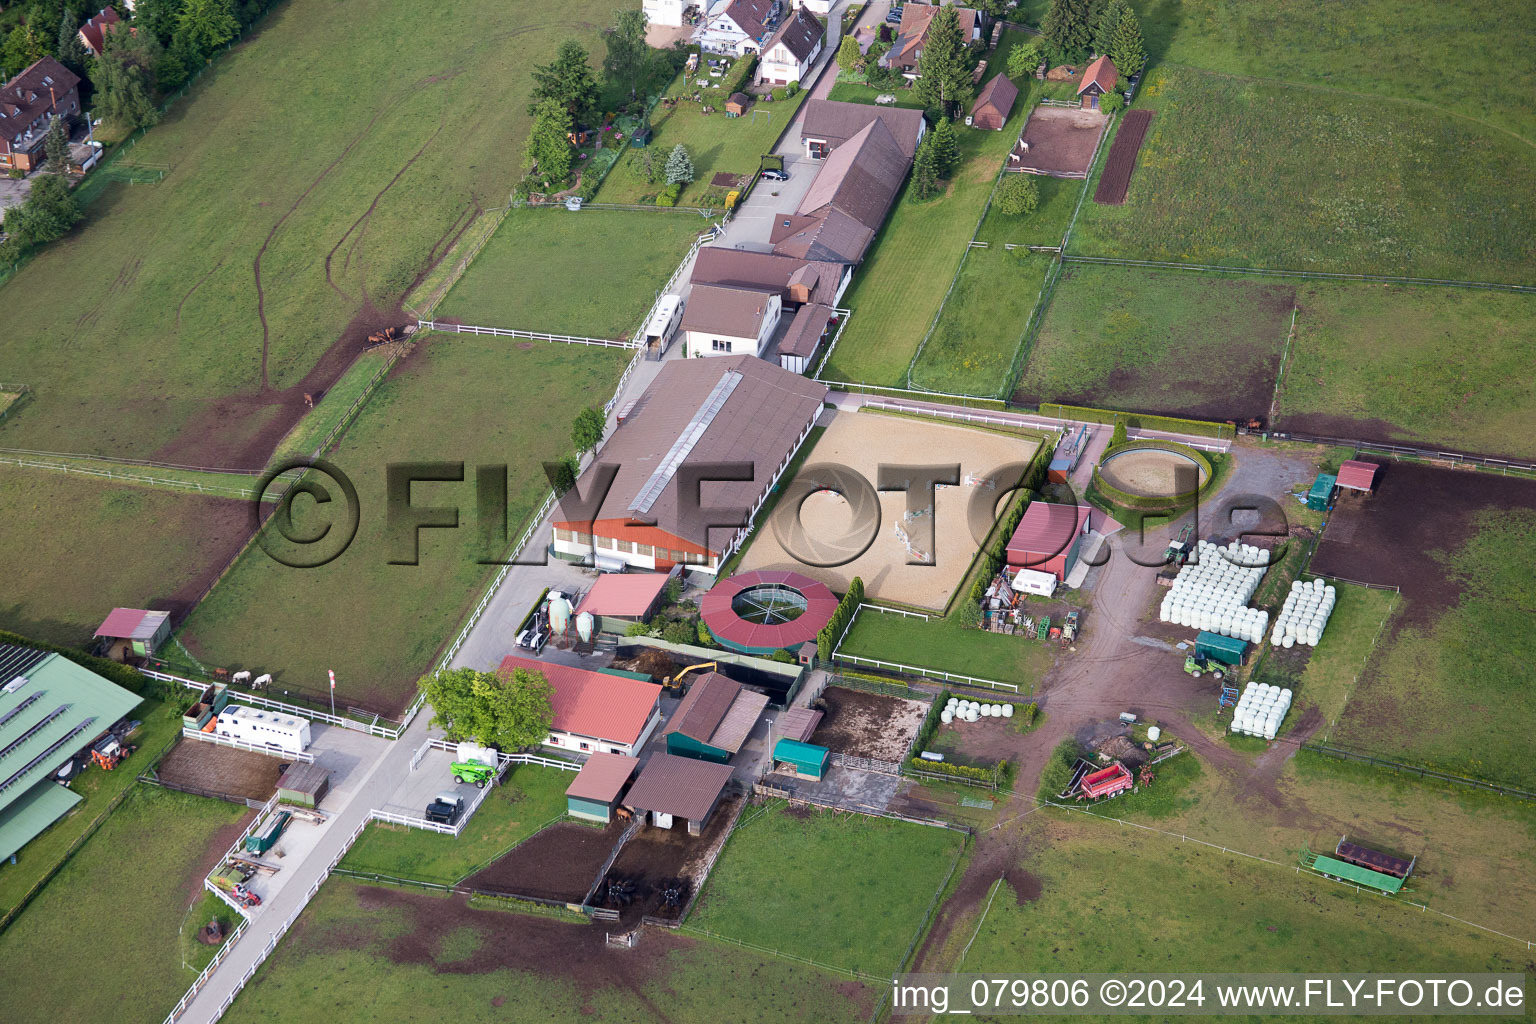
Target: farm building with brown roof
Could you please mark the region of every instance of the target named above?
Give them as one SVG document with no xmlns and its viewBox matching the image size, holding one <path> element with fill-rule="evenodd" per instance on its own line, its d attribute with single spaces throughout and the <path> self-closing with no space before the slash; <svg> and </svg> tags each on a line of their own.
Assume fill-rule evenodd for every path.
<svg viewBox="0 0 1536 1024">
<path fill-rule="evenodd" d="M 567 790 L 567 813 L 573 817 L 606 823 L 610 820 L 612 810 L 639 763 L 638 757 L 600 752 L 593 754 L 588 758 Z"/>
<path fill-rule="evenodd" d="M 582 499 L 568 498 L 560 507 L 578 510 L 579 516 L 559 517 L 554 524 L 553 552 L 569 560 L 593 560 L 602 567 L 669 570 L 678 563 L 712 573 L 745 539 L 745 528 L 814 426 L 829 388 L 748 354 L 717 359 L 679 359 L 667 362 L 610 438 L 598 458 L 584 472 L 575 491 Z M 720 481 L 722 463 L 735 464 L 747 479 Z M 709 480 L 707 509 L 699 498 L 701 476 Z M 600 475 L 612 474 L 606 493 L 595 484 Z"/>
<path fill-rule="evenodd" d="M 913 157 L 895 137 L 882 119 L 871 120 L 856 134 L 830 152 L 794 215 L 782 215 L 776 219 L 769 238 L 776 253 L 823 262 L 855 264 L 861 261 L 890 208 L 911 165 Z"/>
<path fill-rule="evenodd" d="M 711 285 L 695 285 L 690 292 L 680 327 L 685 339 L 686 357 L 748 355 L 760 356 L 770 340 L 782 314 L 782 301 L 775 293 Z"/>
<path fill-rule="evenodd" d="M 665 828 L 673 827 L 675 819 L 683 819 L 690 834 L 700 835 L 732 776 L 731 766 L 658 752 L 651 755 L 640 774 L 622 800 L 622 804 L 638 814 L 649 814 L 653 825 Z"/>
<path fill-rule="evenodd" d="M 968 122 L 972 127 L 989 130 L 1003 130 L 1018 95 L 1017 88 L 1006 74 L 1001 73 L 996 75 L 983 86 L 971 110 Z"/>
<path fill-rule="evenodd" d="M 716 672 L 708 672 L 694 682 L 663 731 L 669 753 L 724 763 L 740 750 L 769 700 L 766 695 L 746 689 L 738 682 Z"/>
<path fill-rule="evenodd" d="M 883 123 L 909 160 L 915 155 L 916 149 L 926 131 L 926 124 L 922 110 L 818 99 L 812 98 L 804 104 L 800 137 L 808 156 L 814 159 L 823 159 L 838 147 L 858 135 L 872 122 L 877 120 Z"/>
</svg>

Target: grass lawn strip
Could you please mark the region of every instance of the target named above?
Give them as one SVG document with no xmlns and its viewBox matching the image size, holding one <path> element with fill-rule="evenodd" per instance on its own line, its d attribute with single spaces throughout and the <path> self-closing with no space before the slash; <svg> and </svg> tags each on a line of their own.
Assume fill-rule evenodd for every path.
<svg viewBox="0 0 1536 1024">
<path fill-rule="evenodd" d="M 773 946 L 840 968 L 881 976 L 896 969 L 935 892 L 963 845 L 964 837 L 958 832 L 857 815 L 795 811 L 776 805 L 733 833 L 688 923 L 726 937 Z M 792 864 L 805 884 L 791 885 L 784 880 L 785 864 Z M 763 898 L 771 888 L 773 899 Z"/>
<path fill-rule="evenodd" d="M 337 702 L 391 714 L 410 702 L 417 681 L 491 574 L 474 521 L 474 466 L 485 464 L 509 465 L 509 534 L 515 538 L 548 491 L 541 463 L 566 454 L 573 410 L 606 401 L 630 354 L 626 350 L 460 335 L 435 335 L 417 343 L 371 398 L 330 459 L 356 483 L 362 513 L 357 536 L 342 555 L 318 569 L 294 569 L 276 562 L 257 545 L 247 550 L 184 624 L 179 637 L 198 659 L 210 665 L 243 666 L 255 663 L 275 677 L 270 692 L 280 700 L 285 688 L 325 700 L 328 668 L 337 672 Z M 465 483 L 416 483 L 412 500 L 415 507 L 453 506 L 462 508 L 460 530 L 421 530 L 417 565 L 389 564 L 398 555 L 385 533 L 385 475 L 388 464 L 416 460 L 464 461 Z M 317 634 L 329 638 L 323 646 L 312 642 Z M 501 558 L 504 543 L 488 557 Z"/>
<path fill-rule="evenodd" d="M 6 287 L 7 306 L 27 329 L 9 338 L 7 379 L 27 381 L 40 396 L 2 428 L 7 447 L 151 458 L 197 465 L 236 465 L 226 457 L 242 453 L 254 469 L 303 411 L 301 392 L 325 390 L 351 360 L 357 337 L 323 360 L 355 317 L 383 321 L 427 264 L 481 205 L 500 205 L 518 174 L 506 153 L 525 137 L 532 68 L 570 36 L 601 53 L 598 28 L 612 18 L 611 4 L 533 0 L 510 13 L 482 0 L 441 9 L 428 18 L 410 0 L 368 0 L 366 39 L 329 5 L 279 4 L 249 39 L 226 54 L 134 149 L 132 161 L 172 168 L 158 185 L 110 185 L 78 230 L 36 255 Z M 252 159 L 252 139 L 262 139 L 261 159 Z"/>
<path fill-rule="evenodd" d="M 338 866 L 358 872 L 450 885 L 460 882 L 545 825 L 564 816 L 566 804 L 565 792 L 575 775 L 562 769 L 525 765 L 514 768 L 488 796 L 459 838 L 374 822 L 362 834 Z"/>
<path fill-rule="evenodd" d="M 864 608 L 839 648 L 841 653 L 939 671 L 945 671 L 1019 685 L 1018 695 L 1029 695 L 1053 662 L 1054 648 L 1042 642 L 962 626 L 955 617 L 934 616 L 927 620 Z"/>
<path fill-rule="evenodd" d="M 454 319 L 467 324 L 611 339 L 628 338 L 691 243 L 710 224 L 700 216 L 668 211 L 586 210 L 575 216 L 562 208 L 511 211 L 434 315 L 439 319 Z"/>
<path fill-rule="evenodd" d="M 1536 162 L 1530 145 L 1494 130 L 1413 105 L 1394 102 L 1367 104 L 1348 94 L 1234 78 L 1167 66 L 1152 69 L 1137 96 L 1137 103 L 1156 111 L 1125 206 L 1086 204 L 1077 221 L 1073 253 L 1206 264 L 1516 283 L 1528 283 L 1536 260 L 1525 241 L 1536 229 Z"/>
<path fill-rule="evenodd" d="M 179 932 L 189 907 L 201 898 L 201 866 L 207 852 L 234 840 L 246 808 L 144 785 L 135 790 L 6 931 L 0 934 L 0 957 L 6 964 L 6 980 L 25 984 L 26 997 L 5 999 L 7 1024 L 24 1024 L 116 1019 L 157 1020 L 173 1006 L 197 973 L 183 962 Z M 80 946 L 125 923 L 131 922 L 133 955 L 97 955 L 80 965 Z M 82 966 L 69 983 L 43 983 L 55 977 L 60 964 L 69 962 Z M 134 772 L 131 759 L 119 772 Z"/>
</svg>

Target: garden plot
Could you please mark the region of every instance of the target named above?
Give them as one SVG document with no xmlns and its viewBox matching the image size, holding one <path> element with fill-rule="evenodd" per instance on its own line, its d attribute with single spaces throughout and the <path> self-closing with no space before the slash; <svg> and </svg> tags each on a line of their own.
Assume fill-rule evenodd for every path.
<svg viewBox="0 0 1536 1024">
<path fill-rule="evenodd" d="M 907 750 L 928 712 L 928 705 L 919 701 L 885 696 L 831 685 L 818 699 L 825 704 L 824 715 L 810 741 L 838 753 L 876 760 L 899 762 L 904 759 Z"/>
<path fill-rule="evenodd" d="M 742 570 L 791 569 L 844 593 L 854 575 L 863 578 L 867 598 L 941 610 L 966 573 L 979 545 L 968 524 L 967 509 L 980 487 L 997 502 L 1018 479 L 1039 445 L 1033 440 L 916 419 L 869 413 L 838 413 L 815 446 L 788 491 L 804 495 L 817 481 L 828 480 L 819 467 L 834 466 L 857 471 L 874 487 L 882 465 L 959 464 L 961 486 L 937 488 L 932 512 L 908 518 L 908 496 L 902 491 L 879 492 L 878 526 L 865 552 L 845 564 L 828 567 L 806 565 L 790 550 L 824 552 L 817 542 L 835 543 L 854 535 L 854 509 L 842 495 L 830 490 L 811 491 L 803 502 L 780 501 L 764 528 L 758 530 L 740 565 Z M 785 545 L 781 538 L 791 537 L 797 517 L 808 543 Z M 995 479 L 1010 466 L 1017 472 L 1012 480 Z M 927 556 L 933 564 L 909 564 L 909 560 Z M 965 480 L 991 481 L 995 485 L 965 484 Z"/>
<path fill-rule="evenodd" d="M 1109 151 L 1104 169 L 1093 197 L 1095 202 L 1108 205 L 1120 205 L 1124 203 L 1140 149 L 1153 116 L 1152 110 L 1138 109 L 1126 113 Z"/>
</svg>

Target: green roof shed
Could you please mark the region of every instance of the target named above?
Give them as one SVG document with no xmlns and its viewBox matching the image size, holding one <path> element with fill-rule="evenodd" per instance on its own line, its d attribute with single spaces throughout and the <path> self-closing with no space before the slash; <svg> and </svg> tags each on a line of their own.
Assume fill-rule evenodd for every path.
<svg viewBox="0 0 1536 1024">
<path fill-rule="evenodd" d="M 1315 480 L 1307 496 L 1306 504 L 1309 509 L 1320 511 L 1326 511 L 1331 501 L 1337 482 L 1337 478 L 1335 474 L 1320 473 Z"/>
<path fill-rule="evenodd" d="M 819 781 L 824 775 L 830 759 L 830 750 L 825 747 L 791 739 L 786 737 L 778 740 L 773 749 L 774 762 L 790 767 L 796 775 Z"/>
<path fill-rule="evenodd" d="M 1367 868 L 1323 855 L 1317 855 L 1310 865 L 1312 869 L 1322 874 L 1356 883 L 1390 894 L 1395 894 L 1401 890 L 1404 883 L 1403 879 Z"/>
</svg>

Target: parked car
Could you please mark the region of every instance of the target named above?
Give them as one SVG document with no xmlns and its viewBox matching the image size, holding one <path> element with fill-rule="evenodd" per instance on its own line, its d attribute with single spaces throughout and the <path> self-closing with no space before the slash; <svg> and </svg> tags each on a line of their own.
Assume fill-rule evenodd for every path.
<svg viewBox="0 0 1536 1024">
<path fill-rule="evenodd" d="M 426 808 L 425 816 L 428 821 L 447 825 L 453 825 L 463 812 L 463 799 L 456 792 L 443 792 L 438 794 Z"/>
<path fill-rule="evenodd" d="M 885 19 L 888 24 L 899 25 L 902 17 L 902 5 L 893 5 Z"/>
<path fill-rule="evenodd" d="M 777 181 L 781 182 L 790 180 L 790 176 L 788 172 L 776 169 L 766 169 L 761 172 L 761 177 L 768 180 Z"/>
</svg>

